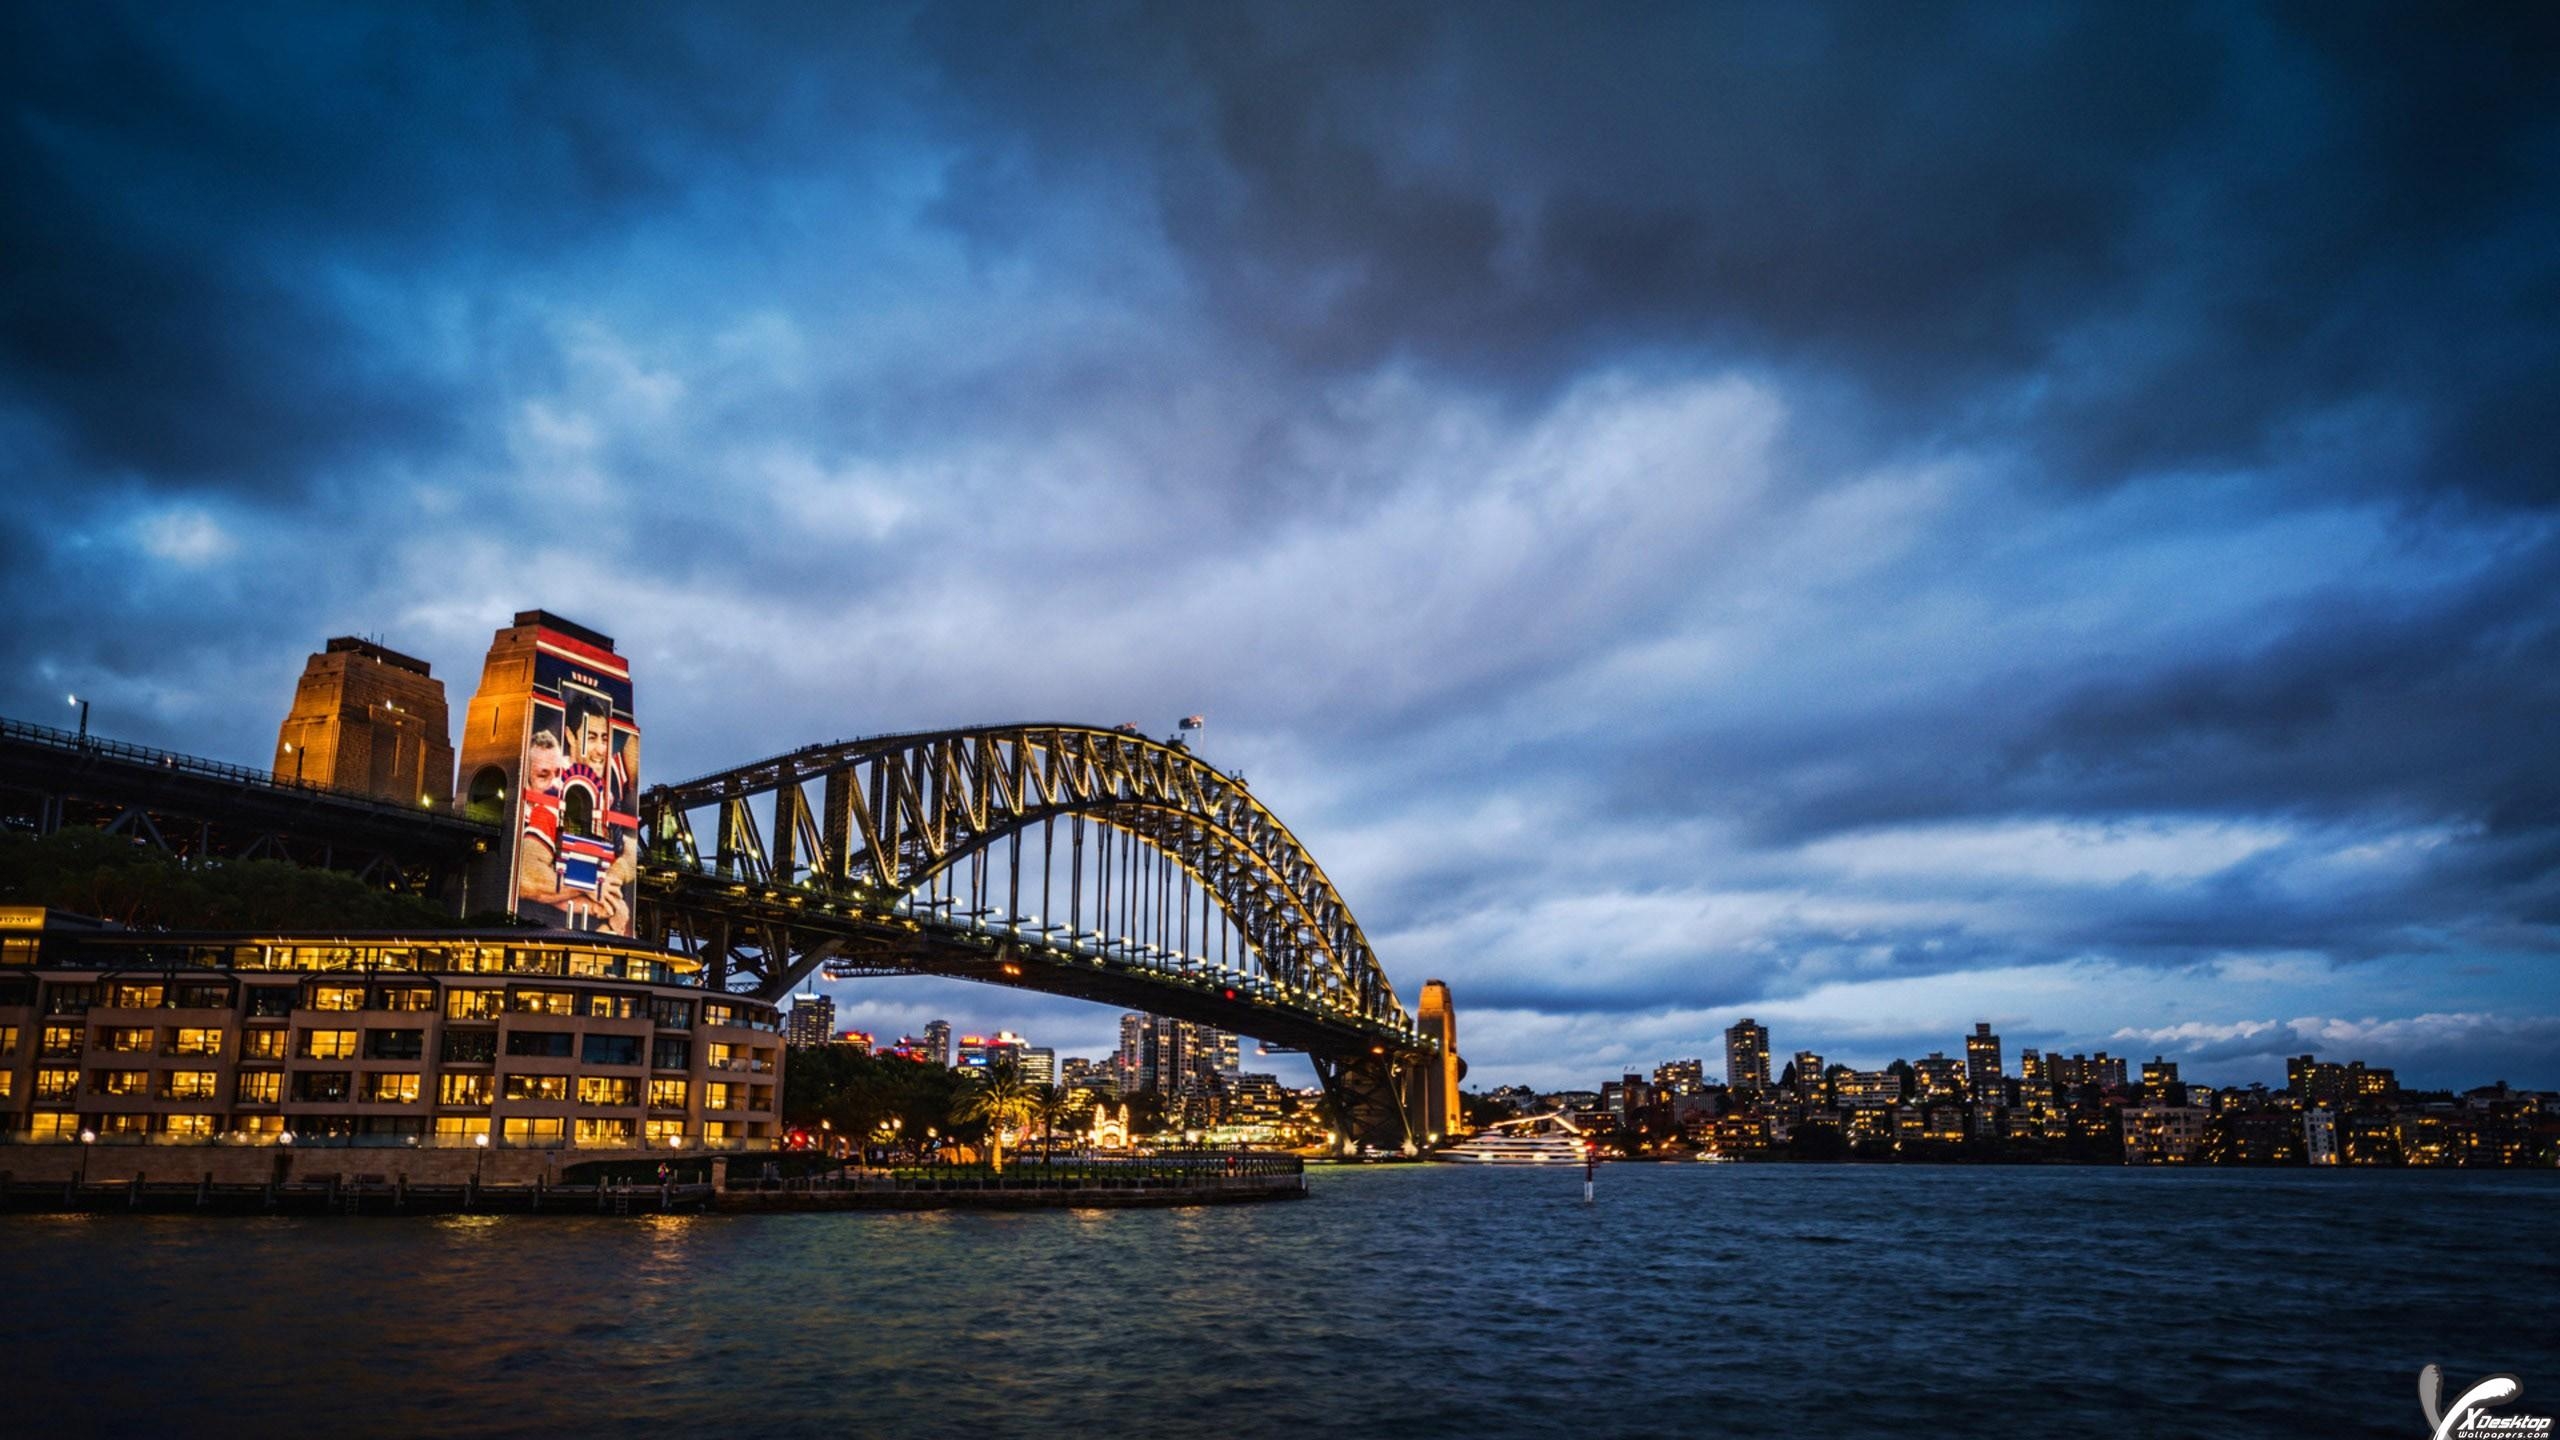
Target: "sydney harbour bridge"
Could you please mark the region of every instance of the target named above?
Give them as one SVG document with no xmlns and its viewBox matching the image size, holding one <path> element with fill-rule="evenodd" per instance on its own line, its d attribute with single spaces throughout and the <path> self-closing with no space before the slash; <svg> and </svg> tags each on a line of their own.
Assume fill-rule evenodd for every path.
<svg viewBox="0 0 2560 1440">
<path fill-rule="evenodd" d="M 819 744 L 641 793 L 637 934 L 699 961 L 706 986 L 784 1000 L 821 970 L 831 977 L 937 975 L 1067 996 L 1212 1025 L 1307 1055 L 1343 1142 L 1406 1148 L 1450 1132 L 1456 1074 L 1444 993 L 1421 1015 L 1400 999 L 1350 908 L 1314 857 L 1245 784 L 1176 741 L 1158 742 L 1124 727 L 1015 723 Z M 23 829 L 98 826 L 194 859 L 273 858 L 338 869 L 473 908 L 468 878 L 508 842 L 497 816 L 437 806 L 409 807 L 278 774 L 16 721 L 0 721 L 0 812 Z"/>
</svg>

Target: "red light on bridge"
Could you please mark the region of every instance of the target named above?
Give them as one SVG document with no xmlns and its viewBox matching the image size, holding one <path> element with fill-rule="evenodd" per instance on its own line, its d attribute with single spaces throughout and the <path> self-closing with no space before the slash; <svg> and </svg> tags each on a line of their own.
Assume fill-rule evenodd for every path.
<svg viewBox="0 0 2560 1440">
<path fill-rule="evenodd" d="M 1227 987 L 1222 990 L 1222 997 L 1228 1001 L 1233 1001 L 1237 999 L 1237 991 L 1231 987 Z"/>
</svg>

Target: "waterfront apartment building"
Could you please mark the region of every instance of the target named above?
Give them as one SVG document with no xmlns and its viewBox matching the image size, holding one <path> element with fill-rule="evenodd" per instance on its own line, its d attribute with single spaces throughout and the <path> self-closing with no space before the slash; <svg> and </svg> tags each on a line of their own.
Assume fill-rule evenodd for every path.
<svg viewBox="0 0 2560 1440">
<path fill-rule="evenodd" d="M 1746 1017 L 1725 1031 L 1727 1086 L 1732 1089 L 1758 1091 L 1768 1089 L 1770 1081 L 1769 1054 L 1769 1034 L 1765 1027 Z"/>
<path fill-rule="evenodd" d="M 946 1067 L 953 1063 L 953 1032 L 948 1020 L 937 1019 L 927 1022 L 922 1040 L 925 1057 L 930 1063 Z"/>
<path fill-rule="evenodd" d="M 774 1138 L 783 1054 L 774 1008 L 749 997 L 708 992 L 691 982 L 691 960 L 591 932 L 508 930 L 354 934 L 229 934 L 126 931 L 39 910 L 0 908 L 0 1131 L 12 1142 L 293 1144 L 565 1150 L 761 1148 Z"/>
<path fill-rule="evenodd" d="M 2186 1164 L 2201 1160 L 2209 1114 L 2202 1108 L 2189 1106 L 2149 1105 L 2126 1109 L 2122 1117 L 2126 1164 Z"/>
</svg>

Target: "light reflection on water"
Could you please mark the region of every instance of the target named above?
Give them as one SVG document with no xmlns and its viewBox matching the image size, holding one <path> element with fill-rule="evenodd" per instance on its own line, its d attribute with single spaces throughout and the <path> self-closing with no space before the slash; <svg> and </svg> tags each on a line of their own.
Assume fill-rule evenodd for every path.
<svg viewBox="0 0 2560 1440">
<path fill-rule="evenodd" d="M 1306 1202 L 1176 1211 L 632 1218 L 240 1219 L 0 1217 L 0 1339 L 17 1372 L 5 1433 L 64 1434 L 560 1434 L 629 1424 L 740 1434 L 1002 1434 L 1079 1429 L 1110 1436 L 1973 1434 L 2051 1428 L 2093 1434 L 2412 1434 L 2416 1368 L 2435 1360 L 2456 1380 L 2502 1371 L 2524 1378 L 2524 1407 L 2560 1401 L 2560 1343 L 2550 1328 L 2560 1176 L 1620 1165 L 1601 1171 L 1599 1204 L 1580 1204 L 1580 1173 L 1399 1166 L 1319 1173 Z"/>
</svg>

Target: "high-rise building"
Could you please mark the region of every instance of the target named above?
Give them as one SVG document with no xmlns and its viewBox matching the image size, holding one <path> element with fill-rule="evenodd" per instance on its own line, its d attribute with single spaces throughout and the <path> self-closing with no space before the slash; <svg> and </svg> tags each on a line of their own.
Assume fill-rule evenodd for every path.
<svg viewBox="0 0 2560 1440">
<path fill-rule="evenodd" d="M 1965 1092 L 1963 1063 L 1934 1050 L 1929 1056 L 1911 1066 L 1916 1086 L 1916 1098 L 1924 1101 L 1959 1099 Z"/>
<path fill-rule="evenodd" d="M 1795 1052 L 1793 1060 L 1798 1098 L 1809 1106 L 1827 1103 L 1823 1056 L 1813 1051 Z"/>
<path fill-rule="evenodd" d="M 443 683 L 433 678 L 428 663 L 355 637 L 335 637 L 307 661 L 288 716 L 280 727 L 273 769 L 279 779 L 351 790 L 405 806 L 449 804 L 453 794 L 455 760 Z"/>
<path fill-rule="evenodd" d="M 1725 1031 L 1727 1085 L 1736 1090 L 1766 1090 L 1770 1084 L 1768 1029 L 1745 1017 Z"/>
<path fill-rule="evenodd" d="M 984 1071 L 1010 1066 L 1019 1074 L 1022 1067 L 1021 1057 L 1024 1046 L 1023 1037 L 1010 1031 L 1000 1031 L 996 1036 L 964 1035 L 959 1038 L 955 1068 L 974 1071 Z"/>
<path fill-rule="evenodd" d="M 1655 1087 L 1667 1090 L 1678 1097 L 1697 1094 L 1704 1086 L 1702 1059 L 1692 1058 L 1666 1061 L 1656 1067 L 1652 1076 Z"/>
<path fill-rule="evenodd" d="M 836 1008 L 833 998 L 817 993 L 808 993 L 794 997 L 786 1025 L 787 1044 L 797 1047 L 812 1047 L 828 1043 L 833 1036 Z"/>
<path fill-rule="evenodd" d="M 2141 1083 L 2146 1087 L 2177 1085 L 2179 1081 L 2177 1062 L 2167 1062 L 2164 1057 L 2156 1056 L 2153 1061 L 2143 1063 L 2140 1068 Z"/>
<path fill-rule="evenodd" d="M 874 1048 L 874 1037 L 870 1032 L 855 1030 L 844 1030 L 834 1037 L 834 1043 L 849 1047 L 857 1054 L 870 1055 Z"/>
<path fill-rule="evenodd" d="M 1240 1042 L 1233 1033 L 1168 1017 L 1131 1013 L 1121 1016 L 1121 1045 L 1113 1060 L 1123 1095 L 1146 1091 L 1170 1096 L 1180 1091 L 1187 1080 L 1211 1076 L 1230 1077 L 1240 1071 Z"/>
<path fill-rule="evenodd" d="M 928 1021 L 923 1037 L 926 1057 L 932 1063 L 947 1067 L 952 1064 L 952 1028 L 948 1021 L 940 1019 Z"/>
<path fill-rule="evenodd" d="M 1117 1088 L 1122 1094 L 1133 1094 L 1147 1088 L 1142 1081 L 1147 1050 L 1148 1016 L 1136 1013 L 1124 1013 L 1120 1018 L 1120 1043 L 1111 1060 L 1111 1066 L 1115 1073 Z"/>
<path fill-rule="evenodd" d="M 1965 1041 L 1966 1064 L 1972 1100 L 1978 1106 L 1999 1104 L 2003 1089 L 2001 1041 L 1986 1022 L 1977 1022 L 1972 1033 Z"/>
<path fill-rule="evenodd" d="M 1053 1047 L 1032 1047 L 1026 1045 L 1020 1049 L 1018 1057 L 1022 1079 L 1029 1084 L 1045 1086 L 1055 1084 L 1057 1080 L 1057 1059 Z"/>
</svg>

